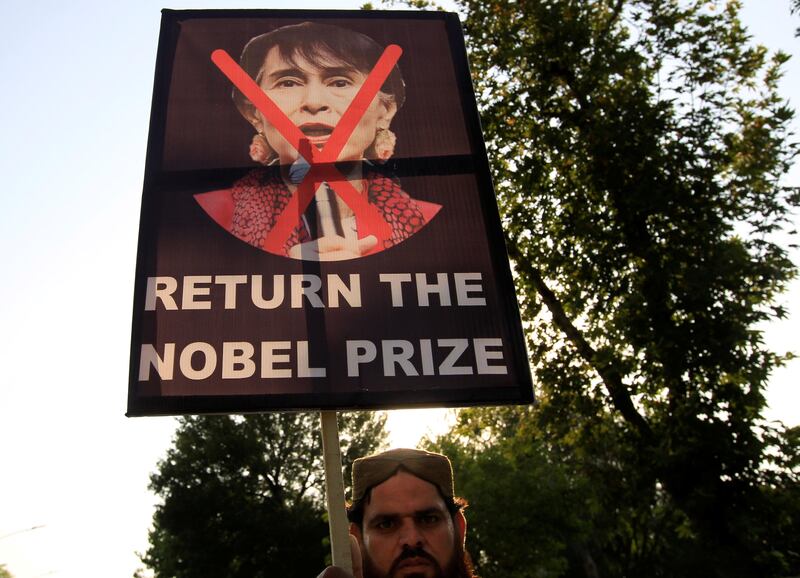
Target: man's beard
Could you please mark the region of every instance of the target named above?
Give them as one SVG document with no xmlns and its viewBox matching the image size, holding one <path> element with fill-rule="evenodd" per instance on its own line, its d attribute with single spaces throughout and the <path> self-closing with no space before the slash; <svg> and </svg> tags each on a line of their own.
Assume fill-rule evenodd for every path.
<svg viewBox="0 0 800 578">
<path fill-rule="evenodd" d="M 421 547 L 404 549 L 398 558 L 394 560 L 388 573 L 382 573 L 374 564 L 368 552 L 363 551 L 363 578 L 394 578 L 399 566 L 404 560 L 415 557 L 422 558 L 430 562 L 434 571 L 434 578 L 470 578 L 473 574 L 467 570 L 467 564 L 462 546 L 457 540 L 451 557 L 443 568 L 434 557 Z M 414 573 L 408 576 L 413 577 Z"/>
</svg>

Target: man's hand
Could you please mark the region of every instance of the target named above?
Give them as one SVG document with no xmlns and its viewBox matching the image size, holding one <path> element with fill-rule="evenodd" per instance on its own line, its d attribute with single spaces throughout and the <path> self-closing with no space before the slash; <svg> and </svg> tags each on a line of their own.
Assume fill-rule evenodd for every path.
<svg viewBox="0 0 800 578">
<path fill-rule="evenodd" d="M 341 568 L 334 566 L 330 566 L 325 569 L 317 578 L 353 578 L 353 576 Z"/>
<path fill-rule="evenodd" d="M 377 237 L 370 235 L 361 239 L 352 240 L 339 236 L 324 236 L 312 241 L 296 245 L 288 249 L 290 258 L 316 261 L 333 261 L 353 259 L 360 257 L 374 248 L 377 243 Z"/>
<path fill-rule="evenodd" d="M 316 578 L 363 578 L 362 560 L 359 546 L 355 537 L 350 534 L 350 542 L 351 556 L 353 571 L 352 575 L 339 567 L 333 566 L 328 567 Z"/>
</svg>

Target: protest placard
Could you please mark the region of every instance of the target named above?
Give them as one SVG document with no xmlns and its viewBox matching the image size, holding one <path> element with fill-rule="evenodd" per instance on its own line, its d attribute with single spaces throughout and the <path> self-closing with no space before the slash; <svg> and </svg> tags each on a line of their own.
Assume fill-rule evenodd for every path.
<svg viewBox="0 0 800 578">
<path fill-rule="evenodd" d="M 533 397 L 522 331 L 458 18 L 441 12 L 164 11 L 157 63 L 143 196 L 134 299 L 128 415 L 261 411 L 279 409 L 341 409 L 524 403 Z"/>
</svg>

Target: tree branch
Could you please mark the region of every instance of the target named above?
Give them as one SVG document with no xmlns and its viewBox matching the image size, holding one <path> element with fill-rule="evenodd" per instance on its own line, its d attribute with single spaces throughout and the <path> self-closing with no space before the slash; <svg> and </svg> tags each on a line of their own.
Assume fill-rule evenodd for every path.
<svg viewBox="0 0 800 578">
<path fill-rule="evenodd" d="M 604 384 L 612 400 L 613 405 L 628 423 L 630 423 L 645 440 L 652 441 L 654 433 L 648 422 L 636 409 L 620 373 L 613 363 L 601 360 L 597 353 L 571 321 L 564 310 L 559 299 L 545 283 L 539 270 L 521 254 L 514 240 L 507 238 L 506 242 L 511 259 L 515 262 L 515 269 L 529 279 L 552 315 L 555 324 L 566 336 L 584 360 L 597 372 Z"/>
</svg>

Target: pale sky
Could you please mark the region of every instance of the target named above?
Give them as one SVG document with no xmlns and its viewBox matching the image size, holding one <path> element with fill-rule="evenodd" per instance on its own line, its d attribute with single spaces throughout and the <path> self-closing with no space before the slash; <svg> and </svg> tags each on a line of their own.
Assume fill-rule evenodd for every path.
<svg viewBox="0 0 800 578">
<path fill-rule="evenodd" d="M 74 2 L 28 2 L 6 1 L 0 26 L 0 68 L 4 80 L 0 100 L 0 164 L 5 184 L 4 209 L 0 215 L 0 248 L 4 273 L 0 287 L 0 449 L 0 559 L 17 578 L 53 576 L 60 578 L 129 578 L 139 564 L 134 551 L 144 551 L 155 498 L 147 492 L 148 476 L 168 446 L 174 426 L 173 418 L 125 418 L 132 297 L 142 180 L 161 3 L 78 0 Z M 789 0 L 747 0 L 744 19 L 760 42 L 796 54 L 799 40 L 792 37 L 800 19 L 789 15 Z M 793 425 L 800 423 L 800 395 L 796 386 L 799 361 L 774 374 L 769 391 L 769 417 Z M 412 446 L 426 430 L 441 431 L 445 423 L 444 410 L 396 411 L 390 417 L 393 445 Z M 784 298 L 793 315 L 767 329 L 767 343 L 779 350 L 796 348 L 800 325 L 800 283 L 795 283 Z M 196 0 L 170 3 L 170 8 L 357 8 L 361 1 L 260 3 L 240 1 L 233 5 Z M 795 107 L 800 95 L 800 65 L 794 62 L 781 87 Z M 789 183 L 800 184 L 800 173 L 795 169 Z"/>
</svg>

